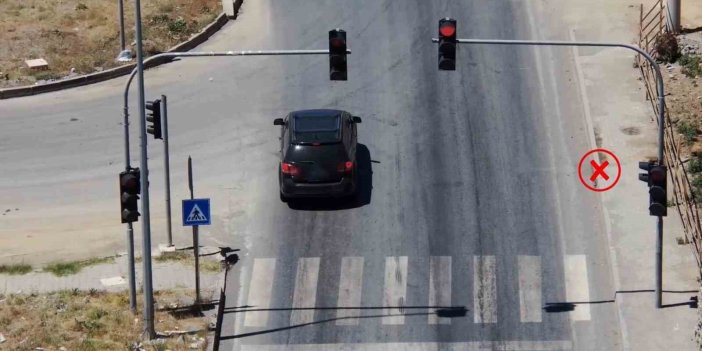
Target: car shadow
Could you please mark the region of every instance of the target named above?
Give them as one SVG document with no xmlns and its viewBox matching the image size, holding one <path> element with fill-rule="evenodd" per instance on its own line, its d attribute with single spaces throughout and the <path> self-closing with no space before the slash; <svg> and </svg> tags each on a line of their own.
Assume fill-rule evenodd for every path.
<svg viewBox="0 0 702 351">
<path fill-rule="evenodd" d="M 358 164 L 358 173 L 359 171 L 358 184 L 359 190 L 357 195 L 352 198 L 311 198 L 289 199 L 287 203 L 289 208 L 297 210 L 310 211 L 331 211 L 358 208 L 370 204 L 373 185 L 372 183 L 373 179 L 372 162 L 379 163 L 371 160 L 370 152 L 366 145 L 358 143 L 357 146 L 357 153 L 356 157 Z"/>
</svg>

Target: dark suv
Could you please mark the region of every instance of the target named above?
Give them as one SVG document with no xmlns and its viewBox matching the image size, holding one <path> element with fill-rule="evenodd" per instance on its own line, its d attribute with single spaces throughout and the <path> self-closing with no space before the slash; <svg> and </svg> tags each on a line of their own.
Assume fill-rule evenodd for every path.
<svg viewBox="0 0 702 351">
<path fill-rule="evenodd" d="M 281 140 L 281 161 L 279 167 L 280 197 L 283 202 L 294 197 L 345 197 L 355 195 L 357 191 L 358 175 L 356 158 L 357 136 L 357 123 L 361 123 L 361 118 L 344 111 L 327 109 L 316 109 L 290 112 L 284 119 L 280 118 L 274 120 L 274 125 L 282 125 Z"/>
</svg>

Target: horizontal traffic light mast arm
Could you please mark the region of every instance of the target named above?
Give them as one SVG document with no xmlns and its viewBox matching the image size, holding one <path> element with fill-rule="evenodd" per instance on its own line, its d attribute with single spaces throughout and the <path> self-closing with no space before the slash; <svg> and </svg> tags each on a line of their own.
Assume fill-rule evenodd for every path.
<svg viewBox="0 0 702 351">
<path fill-rule="evenodd" d="M 644 50 L 636 46 L 621 43 L 599 42 L 558 41 L 522 40 L 479 39 L 456 39 L 457 44 L 482 44 L 505 45 L 549 46 L 588 47 L 615 47 L 624 48 L 635 51 L 643 56 L 653 67 L 656 74 L 656 81 L 657 87 L 659 108 L 658 109 L 659 113 L 658 120 L 659 124 L 658 137 L 658 161 L 660 165 L 664 164 L 664 119 L 665 114 L 664 91 L 664 85 L 660 68 L 656 61 Z M 439 38 L 432 38 L 432 42 L 439 43 Z"/>
<path fill-rule="evenodd" d="M 275 56 L 298 55 L 329 55 L 329 50 L 319 49 L 321 50 L 252 50 L 234 51 L 212 52 L 173 52 L 161 53 L 145 59 L 144 64 L 160 58 L 197 57 L 217 57 L 240 56 Z M 128 118 L 128 94 L 131 83 L 134 77 L 139 72 L 136 66 L 131 73 L 125 86 L 124 95 L 123 114 L 124 118 L 125 150 L 126 169 L 130 169 L 129 131 L 128 130 L 129 123 Z M 346 54 L 351 54 L 351 50 L 346 50 Z"/>
</svg>

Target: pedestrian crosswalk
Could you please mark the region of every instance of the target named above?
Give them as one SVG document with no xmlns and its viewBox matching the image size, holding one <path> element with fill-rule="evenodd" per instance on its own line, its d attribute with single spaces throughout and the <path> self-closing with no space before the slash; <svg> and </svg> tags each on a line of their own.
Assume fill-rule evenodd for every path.
<svg viewBox="0 0 702 351">
<path fill-rule="evenodd" d="M 394 326 L 406 324 L 408 294 L 414 297 L 410 309 L 423 308 L 426 313 L 426 323 L 430 325 L 446 325 L 452 323 L 451 319 L 434 312 L 449 306 L 465 306 L 469 320 L 476 324 L 496 324 L 504 317 L 499 314 L 509 310 L 499 306 L 506 304 L 499 299 L 504 297 L 520 306 L 508 306 L 517 312 L 521 323 L 543 323 L 545 282 L 563 281 L 565 285 L 565 302 L 580 303 L 569 314 L 574 321 L 590 321 L 589 292 L 587 261 L 586 255 L 566 255 L 562 267 L 563 279 L 544 279 L 544 269 L 541 256 L 519 255 L 513 260 L 500 260 L 494 255 L 476 255 L 468 257 L 436 256 L 418 258 L 399 256 L 376 258 L 376 265 L 370 265 L 368 257 L 352 256 L 333 259 L 322 257 L 299 257 L 295 262 L 267 257 L 253 258 L 245 268 L 248 281 L 242 313 L 243 327 L 268 327 L 271 322 L 269 315 L 275 311 L 289 310 L 289 325 L 301 325 L 315 322 L 316 310 L 334 310 L 330 316 L 337 326 L 357 326 L 365 308 L 383 310 L 379 319 L 382 325 Z M 278 269 L 294 270 L 295 274 L 284 279 L 294 279 L 289 285 L 290 292 L 279 292 L 279 296 L 290 296 L 286 306 L 277 306 L 272 302 L 278 288 L 274 288 Z M 374 277 L 373 284 L 382 284 L 382 289 L 362 289 L 369 274 Z M 334 279 L 325 279 L 323 287 L 319 286 L 321 272 L 325 268 L 335 273 Z M 505 279 L 517 280 L 511 286 L 519 291 L 504 293 Z M 333 291 L 332 298 L 319 302 L 321 291 Z M 473 287 L 467 292 L 456 290 L 456 284 Z M 416 299 L 418 288 L 425 297 L 421 303 Z M 423 271 L 409 279 L 413 269 Z M 334 271 L 328 268 L 331 263 L 339 265 Z M 363 296 L 370 294 L 381 290 L 380 296 Z M 507 261 L 514 267 L 503 267 Z"/>
</svg>

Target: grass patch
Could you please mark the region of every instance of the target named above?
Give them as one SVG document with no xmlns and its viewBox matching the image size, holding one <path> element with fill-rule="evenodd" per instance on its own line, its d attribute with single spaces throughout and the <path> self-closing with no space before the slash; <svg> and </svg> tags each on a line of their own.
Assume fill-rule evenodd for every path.
<svg viewBox="0 0 702 351">
<path fill-rule="evenodd" d="M 106 263 L 110 263 L 114 262 L 114 257 L 106 257 L 104 258 L 94 258 L 86 260 L 80 261 L 59 262 L 51 263 L 44 267 L 44 271 L 52 273 L 57 276 L 65 276 L 75 274 L 79 272 L 83 268 L 95 265 Z"/>
<path fill-rule="evenodd" d="M 19 264 L 14 264 L 0 265 L 0 274 L 19 275 L 26 274 L 32 271 L 32 266 L 28 264 L 21 263 Z"/>
<path fill-rule="evenodd" d="M 692 143 L 696 138 L 698 134 L 697 127 L 692 124 L 686 121 L 682 121 L 678 123 L 677 130 L 680 134 L 682 134 L 684 138 L 687 143 Z"/>
<path fill-rule="evenodd" d="M 693 78 L 697 76 L 702 76 L 702 69 L 699 64 L 702 64 L 702 57 L 698 56 L 688 55 L 684 55 L 679 59 L 679 63 L 682 67 L 681 72 L 687 76 Z"/>
<path fill-rule="evenodd" d="M 191 258 L 192 258 L 192 254 L 190 254 L 184 251 L 175 251 L 171 252 L 164 252 L 160 255 L 153 258 L 157 262 L 162 262 L 181 261 L 185 261 Z"/>
<path fill-rule="evenodd" d="M 83 292 L 74 290 L 68 290 L 51 293 L 26 295 L 11 294 L 6 296 L 4 302 L 0 304 L 0 328 L 6 340 L 2 345 L 2 350 L 33 350 L 37 349 L 56 350 L 62 347 L 68 350 L 120 350 L 133 349 L 127 346 L 142 341 L 142 316 L 132 314 L 129 310 L 129 300 L 127 292 L 111 293 L 100 291 Z M 160 332 L 173 330 L 204 329 L 208 326 L 206 318 L 197 316 L 177 316 L 168 312 L 155 310 L 155 328 Z M 184 293 L 173 290 L 155 291 L 154 297 L 157 304 L 164 305 L 183 298 Z M 178 342 L 177 336 L 165 339 L 164 349 L 173 350 L 188 350 L 189 343 Z M 142 295 L 137 295 L 137 311 L 143 311 Z M 207 350 L 206 344 L 197 350 Z"/>
<path fill-rule="evenodd" d="M 154 257 L 154 261 L 159 262 L 181 262 L 179 263 L 190 265 L 194 267 L 195 262 L 193 253 L 189 251 L 175 251 L 173 252 L 164 252 L 159 256 Z M 211 258 L 200 257 L 199 263 L 201 272 L 202 271 L 215 273 L 223 270 L 220 262 Z"/>
<path fill-rule="evenodd" d="M 690 160 L 687 168 L 688 172 L 693 173 L 697 173 L 702 172 L 702 158 L 698 157 L 697 157 Z"/>
</svg>

